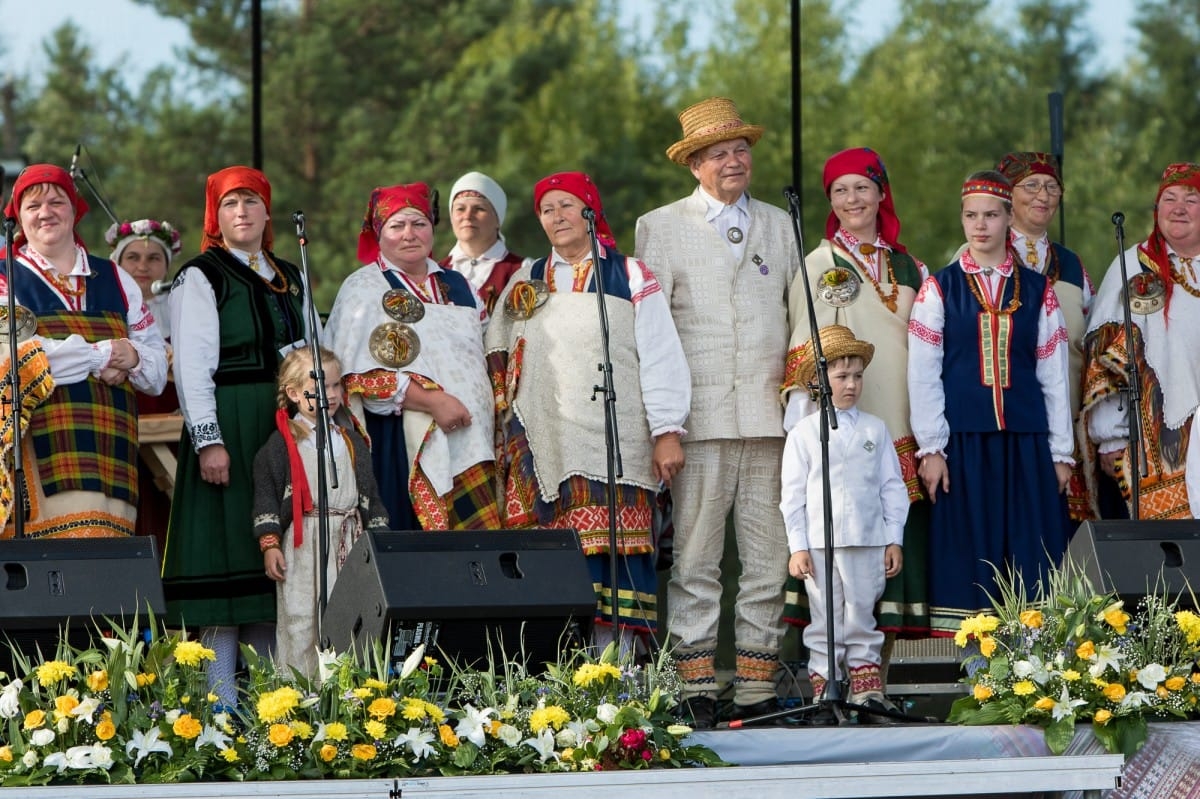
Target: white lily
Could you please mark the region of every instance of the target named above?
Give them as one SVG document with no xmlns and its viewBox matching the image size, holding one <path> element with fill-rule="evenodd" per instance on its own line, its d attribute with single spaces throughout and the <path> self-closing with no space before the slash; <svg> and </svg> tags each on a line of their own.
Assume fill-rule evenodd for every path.
<svg viewBox="0 0 1200 799">
<path fill-rule="evenodd" d="M 488 724 L 490 716 L 496 712 L 491 708 L 478 709 L 468 703 L 463 709 L 465 716 L 457 722 L 455 732 L 458 737 L 465 738 L 482 749 L 486 741 L 486 732 L 485 728 Z"/>
<path fill-rule="evenodd" d="M 393 742 L 398 747 L 407 747 L 417 760 L 436 754 L 436 750 L 430 745 L 435 739 L 432 732 L 415 727 L 411 727 L 406 733 L 399 734 Z"/>
<path fill-rule="evenodd" d="M 203 745 L 212 745 L 219 751 L 228 748 L 231 740 L 231 737 L 212 725 L 205 725 L 200 734 L 196 739 L 195 748 L 198 752 Z"/>
<path fill-rule="evenodd" d="M 537 737 L 526 739 L 523 743 L 530 746 L 536 750 L 539 756 L 540 761 L 544 763 L 551 758 L 560 759 L 559 753 L 555 751 L 555 739 L 553 731 L 549 728 L 545 728 L 538 733 Z"/>
<path fill-rule="evenodd" d="M 13 718 L 21 712 L 19 701 L 19 696 L 24 684 L 19 678 L 8 683 L 0 694 L 0 717 L 5 718 Z"/>
<path fill-rule="evenodd" d="M 329 680 L 337 671 L 336 667 L 338 664 L 338 654 L 331 648 L 323 650 L 318 650 L 317 654 L 318 666 L 318 678 L 319 682 L 323 683 Z"/>
<path fill-rule="evenodd" d="M 153 753 L 163 753 L 170 757 L 174 754 L 172 748 L 166 741 L 160 740 L 161 730 L 156 725 L 144 733 L 138 730 L 134 731 L 131 740 L 126 743 L 126 754 L 132 754 L 135 750 L 137 754 L 134 763 L 135 767 L 147 756 Z"/>
<path fill-rule="evenodd" d="M 58 773 L 65 771 L 68 766 L 67 758 L 65 752 L 55 752 L 45 757 L 43 764 L 44 766 L 55 767 Z"/>
<path fill-rule="evenodd" d="M 1079 699 L 1071 699 L 1067 687 L 1064 685 L 1060 698 L 1055 703 L 1052 709 L 1052 717 L 1057 721 L 1067 718 L 1073 717 L 1075 708 L 1087 704 L 1085 700 Z"/>
<path fill-rule="evenodd" d="M 86 721 L 87 723 L 92 724 L 94 715 L 100 707 L 100 701 L 93 696 L 87 696 L 74 708 L 70 711 L 70 715 Z"/>
<path fill-rule="evenodd" d="M 1109 644 L 1102 644 L 1096 651 L 1088 670 L 1091 676 L 1098 678 L 1109 668 L 1119 672 L 1121 668 L 1121 657 L 1119 649 Z"/>
<path fill-rule="evenodd" d="M 1119 704 L 1119 707 L 1131 709 L 1135 710 L 1141 707 L 1150 705 L 1151 701 L 1149 696 L 1146 692 L 1138 691 L 1131 691 L 1124 696 Z"/>
<path fill-rule="evenodd" d="M 403 665 L 399 676 L 401 680 L 405 679 L 413 673 L 420 665 L 424 661 L 425 644 L 421 644 L 407 657 Z"/>
</svg>

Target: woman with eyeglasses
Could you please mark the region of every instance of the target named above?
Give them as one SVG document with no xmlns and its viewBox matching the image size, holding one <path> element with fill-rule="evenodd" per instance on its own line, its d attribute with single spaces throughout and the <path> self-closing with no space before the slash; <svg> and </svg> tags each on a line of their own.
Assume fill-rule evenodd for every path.
<svg viewBox="0 0 1200 799">
<path fill-rule="evenodd" d="M 996 168 L 1013 183 L 1012 204 L 1013 217 L 1009 239 L 1015 258 L 1020 264 L 1045 276 L 1054 287 L 1065 319 L 1068 336 L 1070 407 L 1073 419 L 1079 415 L 1083 337 L 1094 294 L 1094 288 L 1079 256 L 1061 243 L 1051 241 L 1048 231 L 1058 211 L 1064 191 L 1062 180 L 1052 155 L 1040 152 L 1010 152 L 1001 159 Z M 1068 504 L 1071 520 L 1082 521 L 1096 516 L 1094 501 L 1089 493 L 1080 468 L 1075 468 L 1068 493 Z"/>
</svg>

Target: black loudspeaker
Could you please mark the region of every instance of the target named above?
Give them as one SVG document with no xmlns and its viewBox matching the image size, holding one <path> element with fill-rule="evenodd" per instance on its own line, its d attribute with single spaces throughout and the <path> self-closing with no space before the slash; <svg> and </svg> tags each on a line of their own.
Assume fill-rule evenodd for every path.
<svg viewBox="0 0 1200 799">
<path fill-rule="evenodd" d="M 577 647 L 586 641 L 596 607 L 596 592 L 575 530 L 521 530 L 505 531 L 366 532 L 353 547 L 338 577 L 323 616 L 323 648 L 368 650 L 375 641 L 390 640 L 393 663 L 399 663 L 422 642 L 430 654 L 440 653 L 464 666 L 482 664 L 491 652 L 493 660 L 523 660 L 532 669 L 557 660 L 561 650 Z"/>
<path fill-rule="evenodd" d="M 139 613 L 144 619 L 148 607 L 156 614 L 165 613 L 165 606 L 155 541 L 151 536 L 95 539 L 25 539 L 0 541 L 0 625 L 5 629 L 54 628 L 69 619 L 76 624 L 105 617 L 117 619 Z"/>
<path fill-rule="evenodd" d="M 1123 597 L 1138 598 L 1164 586 L 1172 597 L 1179 596 L 1180 606 L 1193 607 L 1191 592 L 1200 589 L 1200 520 L 1169 520 L 1147 521 L 1113 520 L 1109 521 L 1091 521 L 1081 524 L 1068 546 L 1067 558 L 1079 566 L 1098 589 L 1115 592 Z"/>
</svg>

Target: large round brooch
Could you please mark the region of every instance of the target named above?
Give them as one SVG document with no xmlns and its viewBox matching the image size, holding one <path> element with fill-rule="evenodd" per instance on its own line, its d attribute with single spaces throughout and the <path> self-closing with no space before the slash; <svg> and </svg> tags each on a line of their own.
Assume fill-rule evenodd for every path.
<svg viewBox="0 0 1200 799">
<path fill-rule="evenodd" d="M 834 266 L 821 274 L 818 279 L 816 289 L 817 297 L 827 304 L 836 307 L 845 307 L 853 303 L 859 295 L 862 283 L 859 277 L 850 269 L 840 266 Z"/>
<path fill-rule="evenodd" d="M 743 231 L 738 227 L 734 226 L 729 228 L 726 234 L 728 241 L 734 244 L 738 244 L 741 243 L 744 237 Z"/>
<path fill-rule="evenodd" d="M 387 291 L 382 298 L 382 305 L 385 312 L 390 317 L 401 323 L 414 323 L 421 320 L 425 314 L 425 308 L 423 303 L 409 291 L 399 288 L 394 288 Z"/>
<path fill-rule="evenodd" d="M 1129 279 L 1129 289 L 1130 311 L 1135 314 L 1146 315 L 1154 313 L 1162 309 L 1165 305 L 1166 287 L 1159 275 L 1151 272 L 1144 271 L 1135 275 Z"/>
<path fill-rule="evenodd" d="M 505 315 L 514 320 L 528 320 L 547 300 L 550 293 L 547 283 L 542 280 L 532 279 L 515 283 L 508 295 L 504 304 Z"/>
<path fill-rule="evenodd" d="M 413 328 L 406 324 L 394 321 L 381 324 L 372 331 L 368 342 L 369 350 L 378 363 L 389 368 L 398 369 L 413 363 L 420 351 L 419 336 Z"/>
<path fill-rule="evenodd" d="M 36 333 L 37 325 L 37 318 L 33 311 L 26 307 L 18 304 L 15 308 L 15 323 L 17 342 L 22 343 L 28 340 Z M 9 313 L 7 304 L 0 304 L 0 342 L 7 342 L 9 338 Z"/>
</svg>

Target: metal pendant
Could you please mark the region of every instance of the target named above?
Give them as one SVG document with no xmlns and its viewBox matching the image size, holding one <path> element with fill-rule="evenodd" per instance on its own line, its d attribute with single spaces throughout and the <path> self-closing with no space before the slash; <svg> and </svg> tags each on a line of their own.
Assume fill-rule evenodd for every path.
<svg viewBox="0 0 1200 799">
<path fill-rule="evenodd" d="M 378 363 L 389 368 L 398 369 L 413 363 L 420 351 L 419 336 L 411 326 L 398 322 L 387 322 L 376 327 L 372 332 L 369 339 L 369 350 Z"/>
<path fill-rule="evenodd" d="M 509 293 L 504 305 L 504 312 L 507 317 L 514 320 L 526 320 L 532 317 L 536 312 L 548 299 L 550 292 L 547 283 L 542 280 L 532 279 L 517 282 Z"/>
<path fill-rule="evenodd" d="M 733 226 L 727 231 L 726 236 L 729 242 L 736 244 L 741 243 L 744 237 L 743 231 L 739 227 Z"/>
<path fill-rule="evenodd" d="M 820 300 L 833 307 L 845 307 L 851 305 L 858 297 L 861 291 L 862 281 L 852 270 L 839 266 L 834 266 L 821 274 L 818 279 L 816 289 L 817 296 Z"/>
<path fill-rule="evenodd" d="M 398 322 L 411 324 L 420 321 L 424 316 L 426 311 L 423 303 L 409 291 L 401 288 L 394 288 L 386 291 L 382 298 L 382 306 L 387 315 Z"/>
<path fill-rule="evenodd" d="M 1129 279 L 1130 311 L 1135 314 L 1144 315 L 1155 313 L 1165 307 L 1166 287 L 1159 275 L 1149 272 L 1141 272 Z"/>
<path fill-rule="evenodd" d="M 37 323 L 36 314 L 26 307 L 21 305 L 15 305 L 15 312 L 16 332 L 18 344 L 28 340 L 36 333 Z M 9 339 L 9 310 L 7 304 L 0 304 L 0 342 L 7 343 Z"/>
</svg>

